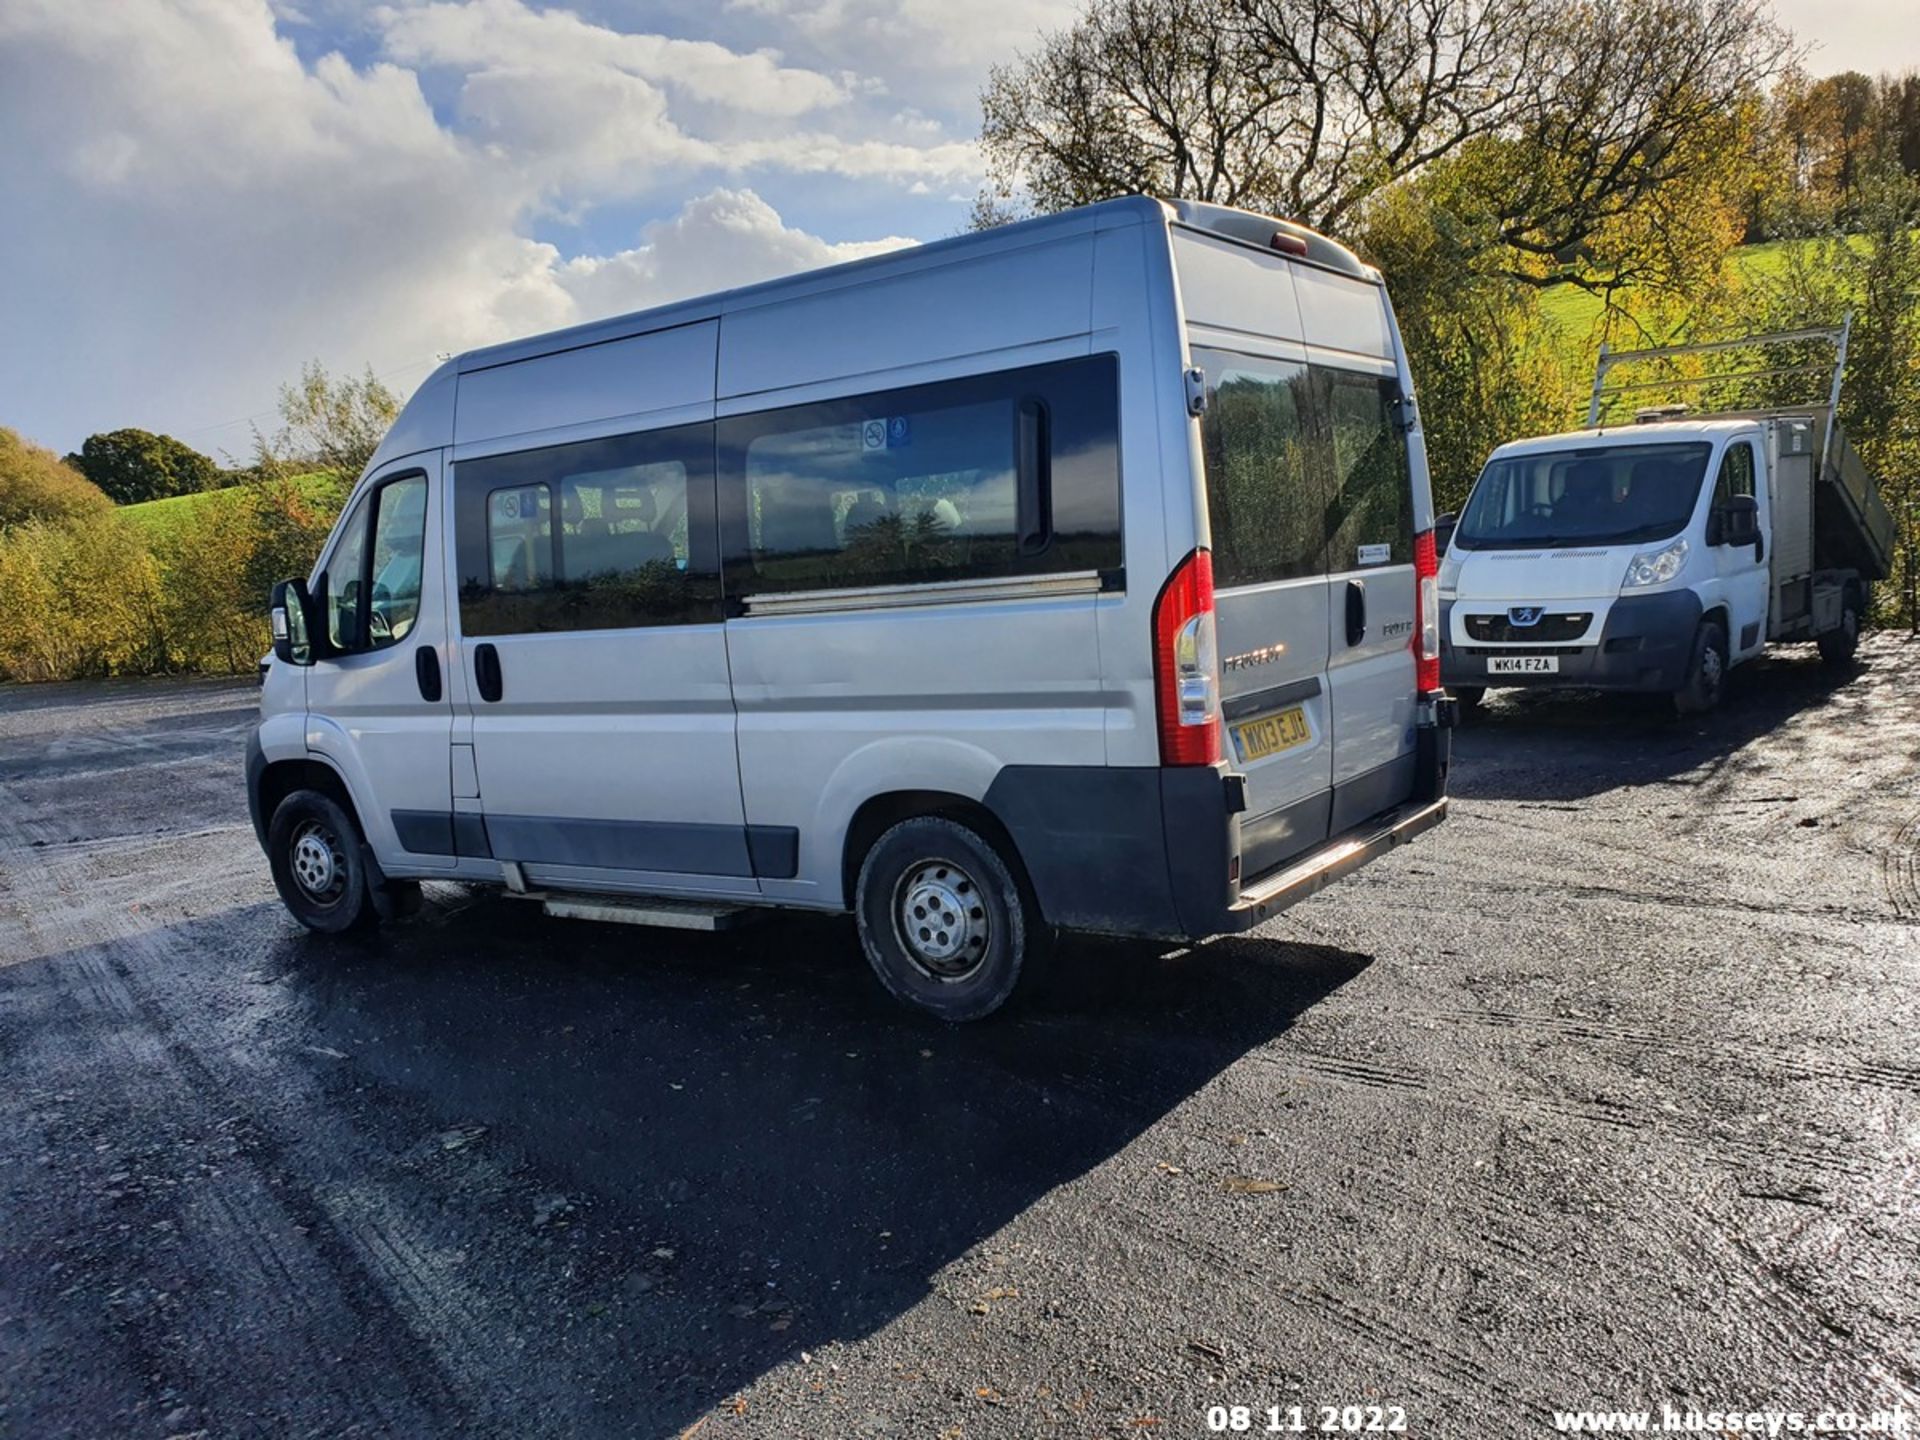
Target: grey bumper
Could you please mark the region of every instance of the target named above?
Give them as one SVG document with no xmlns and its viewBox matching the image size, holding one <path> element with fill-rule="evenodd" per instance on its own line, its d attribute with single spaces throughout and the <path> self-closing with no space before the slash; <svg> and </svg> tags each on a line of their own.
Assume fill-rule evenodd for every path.
<svg viewBox="0 0 1920 1440">
<path fill-rule="evenodd" d="M 1626 596 L 1613 603 L 1598 643 L 1552 646 L 1459 646 L 1451 642 L 1453 600 L 1441 604 L 1442 682 L 1449 688 L 1503 686 L 1538 688 L 1558 686 L 1658 693 L 1675 691 L 1683 685 L 1702 611 L 1698 596 L 1687 590 L 1640 596 Z M 1548 675 L 1489 674 L 1488 661 L 1495 655 L 1553 654 L 1559 658 L 1559 672 Z"/>
</svg>

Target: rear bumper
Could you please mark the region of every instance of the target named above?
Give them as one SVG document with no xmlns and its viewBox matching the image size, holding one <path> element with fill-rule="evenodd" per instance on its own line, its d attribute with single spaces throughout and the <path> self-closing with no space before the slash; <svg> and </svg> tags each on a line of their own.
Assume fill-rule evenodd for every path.
<svg viewBox="0 0 1920 1440">
<path fill-rule="evenodd" d="M 1535 688 L 1564 687 L 1666 693 L 1682 687 L 1703 608 L 1697 595 L 1685 590 L 1642 596 L 1623 596 L 1611 605 L 1598 643 L 1554 646 L 1463 646 L 1450 641 L 1453 601 L 1441 602 L 1442 682 L 1449 688 L 1502 686 Z M 1492 674 L 1488 662 L 1499 655 L 1553 654 L 1560 660 L 1558 673 L 1547 675 Z"/>
<path fill-rule="evenodd" d="M 1416 726 L 1410 794 L 1405 783 L 1387 799 L 1386 808 L 1260 875 L 1233 881 L 1243 859 L 1244 778 L 1221 766 L 1144 768 L 1010 767 L 999 774 L 985 801 L 1015 842 L 1045 919 L 1065 929 L 1184 941 L 1243 931 L 1438 823 L 1445 815 L 1453 702 L 1435 696 L 1422 706 L 1422 722 Z"/>
</svg>

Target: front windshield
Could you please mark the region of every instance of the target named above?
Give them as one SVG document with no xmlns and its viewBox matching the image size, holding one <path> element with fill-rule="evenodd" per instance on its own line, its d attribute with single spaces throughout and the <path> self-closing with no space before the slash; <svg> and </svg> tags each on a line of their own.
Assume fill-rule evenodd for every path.
<svg viewBox="0 0 1920 1440">
<path fill-rule="evenodd" d="M 1704 479 L 1710 444 L 1696 442 L 1631 444 L 1523 454 L 1491 460 L 1479 479 L 1454 534 L 1456 542 L 1467 548 L 1525 548 L 1582 544 L 1625 544 L 1662 539 L 1682 531 L 1691 516 Z"/>
</svg>

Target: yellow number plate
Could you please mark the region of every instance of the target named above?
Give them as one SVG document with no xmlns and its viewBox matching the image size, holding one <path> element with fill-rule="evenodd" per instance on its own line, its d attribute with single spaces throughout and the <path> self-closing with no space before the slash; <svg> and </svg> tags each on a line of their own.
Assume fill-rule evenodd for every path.
<svg viewBox="0 0 1920 1440">
<path fill-rule="evenodd" d="M 1257 760 L 1308 743 L 1312 736 L 1302 707 L 1295 706 L 1284 710 L 1237 724 L 1232 727 L 1236 748 L 1242 761 Z"/>
</svg>

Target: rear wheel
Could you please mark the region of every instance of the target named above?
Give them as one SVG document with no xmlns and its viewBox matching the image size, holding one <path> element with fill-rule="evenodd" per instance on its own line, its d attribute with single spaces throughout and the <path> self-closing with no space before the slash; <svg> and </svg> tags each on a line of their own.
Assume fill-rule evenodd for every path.
<svg viewBox="0 0 1920 1440">
<path fill-rule="evenodd" d="M 1040 917 L 994 844 L 972 829 L 951 819 L 926 816 L 901 821 L 885 832 L 866 855 L 858 876 L 854 910 L 863 947 L 876 976 L 896 999 L 950 1022 L 980 1019 L 1000 1007 L 1014 991 L 1046 939 Z"/>
<path fill-rule="evenodd" d="M 1690 656 L 1685 682 L 1673 695 L 1673 705 L 1680 715 L 1703 714 L 1716 708 L 1723 698 L 1727 665 L 1727 643 L 1725 629 L 1718 620 L 1704 620 L 1698 628 Z"/>
<path fill-rule="evenodd" d="M 1850 590 L 1843 600 L 1840 622 L 1836 628 L 1818 637 L 1817 644 L 1823 662 L 1831 668 L 1843 668 L 1852 662 L 1857 651 L 1860 631 L 1860 617 L 1858 600 Z"/>
<path fill-rule="evenodd" d="M 372 925 L 379 919 L 359 829 L 347 811 L 333 799 L 315 790 L 298 790 L 287 796 L 275 810 L 268 831 L 268 855 L 275 884 L 289 912 L 305 927 L 323 933 L 339 933 Z"/>
</svg>

